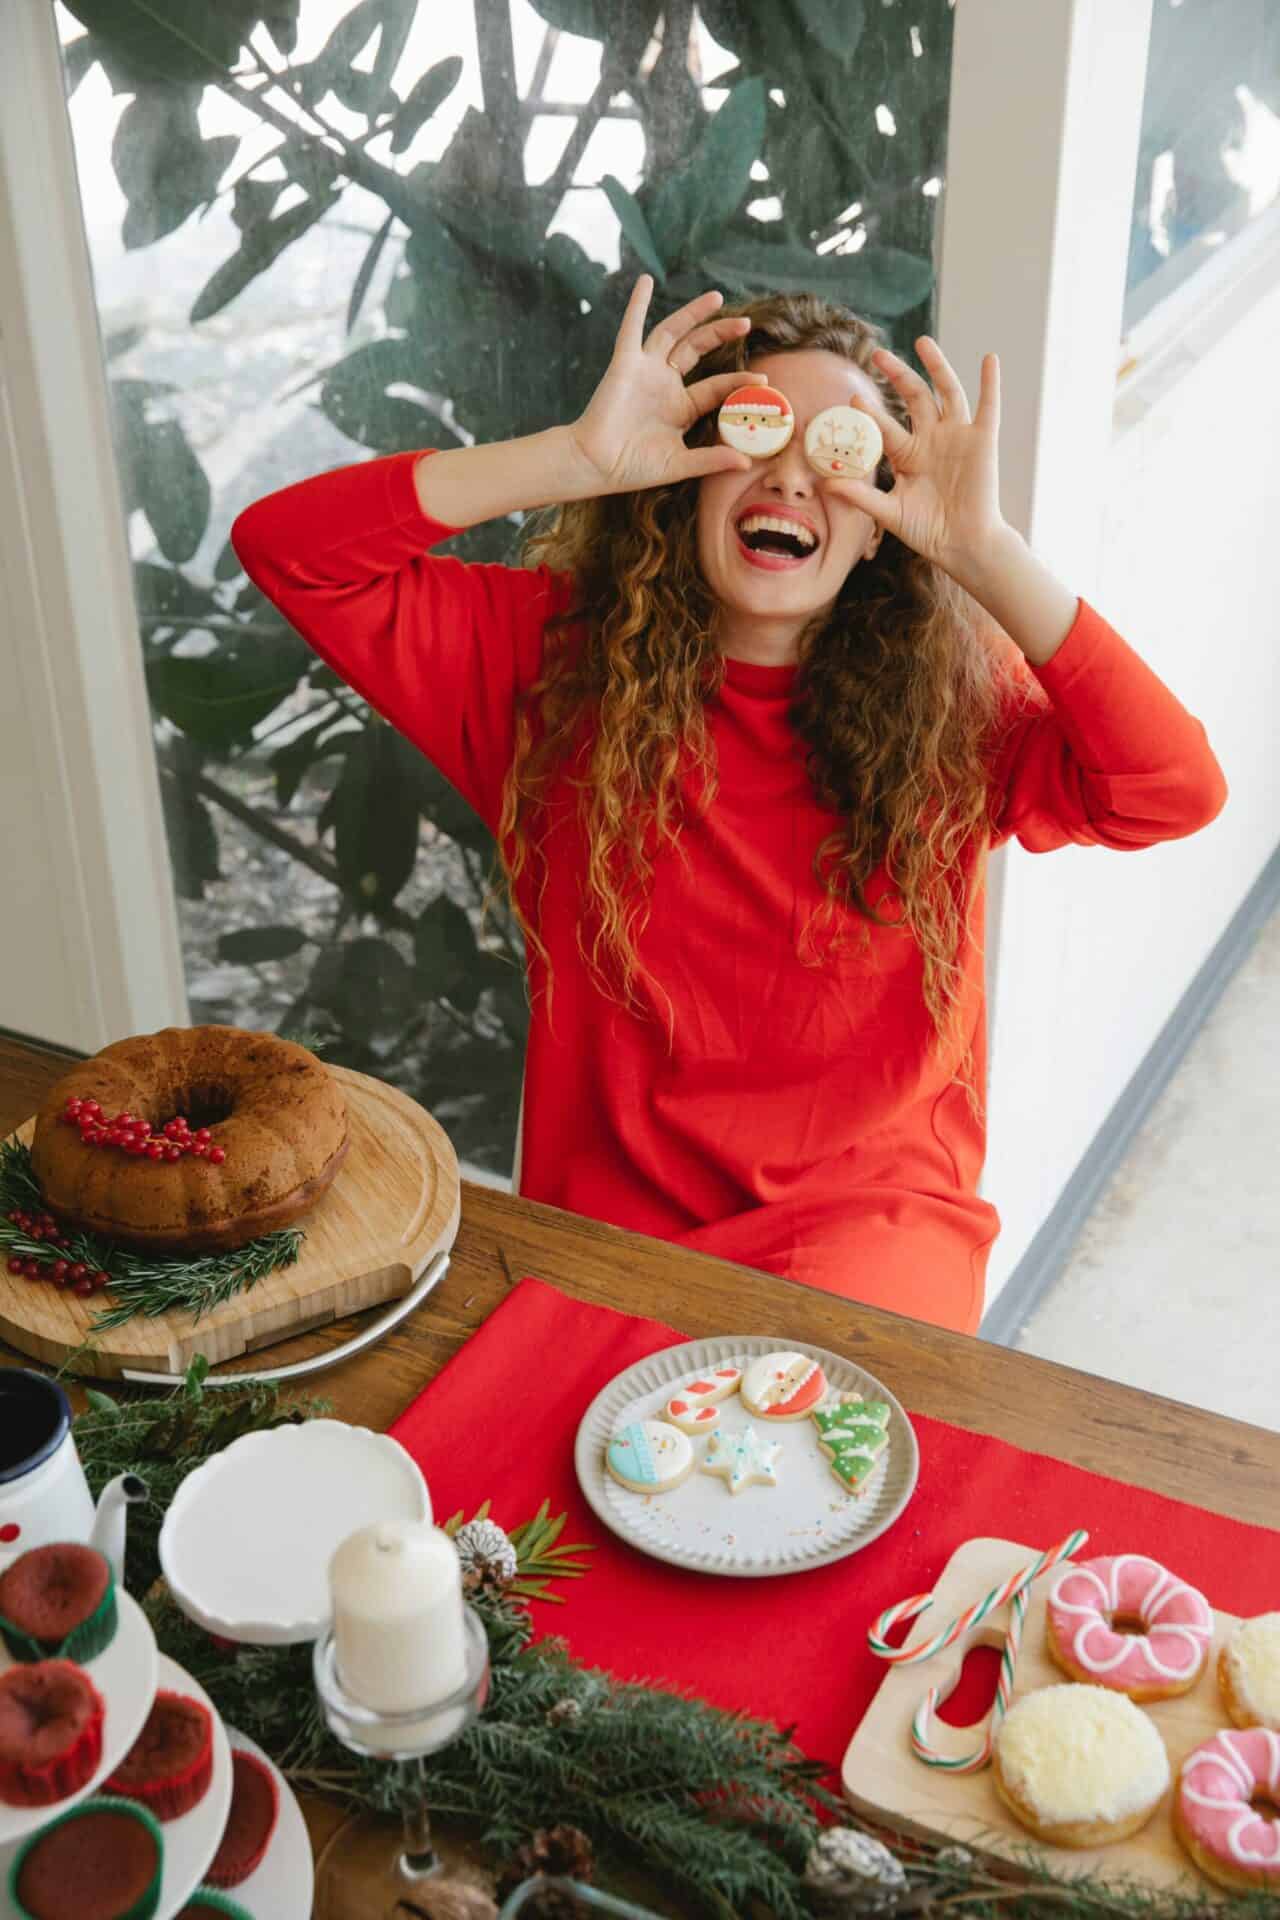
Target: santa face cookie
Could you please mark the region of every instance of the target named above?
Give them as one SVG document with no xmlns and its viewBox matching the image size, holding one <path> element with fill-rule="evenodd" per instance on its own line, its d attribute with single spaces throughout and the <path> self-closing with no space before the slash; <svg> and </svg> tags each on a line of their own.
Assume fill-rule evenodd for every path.
<svg viewBox="0 0 1280 1920">
<path fill-rule="evenodd" d="M 735 1494 L 755 1482 L 773 1487 L 777 1484 L 775 1465 L 780 1449 L 780 1442 L 763 1440 L 754 1428 L 747 1427 L 736 1431 L 720 1431 L 711 1436 L 702 1464 L 703 1471 L 725 1478 L 731 1492 Z"/>
<path fill-rule="evenodd" d="M 741 1398 L 748 1411 L 763 1418 L 779 1421 L 802 1420 L 823 1398 L 827 1389 L 826 1377 L 819 1363 L 808 1356 L 792 1352 L 773 1352 L 765 1355 L 750 1363 L 742 1380 Z"/>
<path fill-rule="evenodd" d="M 788 444 L 794 430 L 794 417 L 789 403 L 782 393 L 764 384 L 745 385 L 731 392 L 719 411 L 718 428 L 720 438 L 736 450 L 758 459 L 770 458 Z"/>
<path fill-rule="evenodd" d="M 682 1431 L 693 1436 L 710 1434 L 719 1425 L 721 1412 L 719 1405 L 700 1402 L 683 1394 L 677 1394 L 664 1405 L 661 1418 Z"/>
<path fill-rule="evenodd" d="M 887 1427 L 891 1415 L 888 1403 L 852 1397 L 830 1408 L 818 1408 L 811 1412 L 819 1433 L 819 1447 L 829 1460 L 833 1474 L 848 1492 L 859 1493 L 888 1443 Z"/>
<path fill-rule="evenodd" d="M 865 478 L 873 472 L 883 454 L 883 441 L 879 427 L 870 415 L 852 407 L 841 405 L 822 410 L 809 421 L 804 438 L 805 453 L 810 465 L 823 476 L 838 478 Z"/>
<path fill-rule="evenodd" d="M 629 1424 L 613 1437 L 606 1450 L 606 1467 L 613 1478 L 630 1490 L 645 1494 L 666 1492 L 680 1484 L 692 1469 L 694 1461 L 693 1444 L 685 1434 L 664 1421 L 646 1420 Z"/>
</svg>

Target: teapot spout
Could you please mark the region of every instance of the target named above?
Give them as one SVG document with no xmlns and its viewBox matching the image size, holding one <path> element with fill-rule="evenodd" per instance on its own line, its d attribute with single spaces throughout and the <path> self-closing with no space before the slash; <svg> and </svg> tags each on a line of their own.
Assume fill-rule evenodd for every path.
<svg viewBox="0 0 1280 1920">
<path fill-rule="evenodd" d="M 127 1473 L 115 1477 L 104 1489 L 97 1506 L 90 1544 L 108 1558 L 116 1582 L 123 1585 L 128 1507 L 149 1497 L 148 1485 L 139 1476 Z"/>
</svg>

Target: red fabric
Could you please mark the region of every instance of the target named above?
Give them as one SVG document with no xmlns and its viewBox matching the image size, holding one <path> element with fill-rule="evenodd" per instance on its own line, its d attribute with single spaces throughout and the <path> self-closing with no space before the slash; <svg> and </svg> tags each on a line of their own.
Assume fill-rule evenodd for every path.
<svg viewBox="0 0 1280 1920">
<path fill-rule="evenodd" d="M 916 1494 L 896 1524 L 868 1547 L 827 1569 L 754 1581 L 714 1578 L 668 1566 L 622 1543 L 598 1521 L 581 1495 L 572 1463 L 576 1430 L 592 1398 L 624 1367 L 685 1337 L 661 1323 L 575 1302 L 540 1280 L 525 1278 L 389 1430 L 423 1468 L 440 1523 L 462 1507 L 468 1518 L 487 1497 L 496 1521 L 512 1528 L 533 1516 L 544 1497 L 569 1517 L 561 1540 L 595 1542 L 588 1576 L 558 1585 L 566 1605 L 534 1604 L 539 1631 L 564 1635 L 576 1659 L 619 1676 L 695 1692 L 710 1703 L 797 1726 L 796 1740 L 809 1755 L 837 1764 L 886 1669 L 866 1648 L 866 1631 L 884 1608 L 932 1586 L 955 1549 L 969 1538 L 995 1535 L 1043 1550 L 1079 1525 L 1090 1530 L 1085 1556 L 1126 1551 L 1147 1552 L 1202 1589 L 1216 1607 L 1248 1616 L 1280 1604 L 1280 1536 L 913 1413 L 922 1462 Z M 979 1686 L 953 1695 L 946 1716 L 962 1725 L 986 1711 Z"/>
<path fill-rule="evenodd" d="M 987 1258 L 1000 1218 L 977 1192 L 986 1132 L 933 1049 L 918 946 L 908 933 L 877 926 L 841 912 L 843 946 L 815 967 L 830 930 L 806 925 L 826 897 L 812 862 L 839 818 L 817 804 L 787 705 L 797 670 L 729 660 L 724 688 L 706 707 L 720 790 L 706 815 L 690 810 L 676 850 L 657 850 L 647 924 L 632 928 L 642 972 L 634 984 L 645 1017 L 617 1005 L 618 980 L 606 951 L 607 994 L 586 965 L 599 924 L 586 902 L 586 843 L 564 766 L 538 829 L 548 866 L 545 896 L 537 853 L 522 873 L 518 898 L 553 957 L 551 1009 L 542 957 L 529 954 L 531 998 L 520 1193 L 554 1206 L 968 1332 L 979 1325 Z M 437 766 L 497 836 L 503 780 L 514 757 L 517 705 L 542 667 L 544 621 L 572 600 L 568 576 L 459 561 L 425 552 L 455 530 L 424 517 L 416 500 L 413 452 L 339 468 L 265 496 L 237 517 L 230 539 L 248 574 L 318 653 Z M 1132 848 L 1194 832 L 1220 809 L 1226 789 L 1201 725 L 1085 601 L 1055 658 L 1034 676 L 1017 657 L 1022 696 L 992 752 L 993 777 L 1002 795 L 998 835 L 1039 851 L 1073 842 Z M 964 1016 L 979 1074 L 986 1075 L 982 877 L 974 858 Z M 893 912 L 883 872 L 868 895 Z M 696 803 L 699 776 L 690 768 L 685 793 Z"/>
</svg>

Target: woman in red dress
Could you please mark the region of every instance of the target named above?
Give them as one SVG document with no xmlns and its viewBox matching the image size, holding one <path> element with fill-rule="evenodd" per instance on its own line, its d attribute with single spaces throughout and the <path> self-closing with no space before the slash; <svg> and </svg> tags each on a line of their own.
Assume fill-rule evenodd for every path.
<svg viewBox="0 0 1280 1920">
<path fill-rule="evenodd" d="M 998 484 L 999 366 L 985 356 L 976 413 L 936 341 L 917 341 L 928 382 L 882 346 L 879 329 L 810 295 L 763 298 L 728 314 L 710 291 L 644 333 L 652 281 L 637 281 L 606 373 L 579 420 L 509 442 L 370 459 L 284 487 L 241 513 L 230 536 L 246 571 L 321 656 L 437 766 L 492 830 L 526 943 L 531 1005 L 517 1190 L 525 1196 L 935 1323 L 975 1332 L 998 1213 L 976 1190 L 985 1148 L 984 874 L 987 852 L 1011 836 L 1035 852 L 1074 842 L 1130 851 L 1197 831 L 1222 809 L 1226 785 L 1202 727 L 1105 619 L 1049 571 L 1001 516 Z M 714 413 L 745 375 L 782 393 L 796 422 L 784 448 L 756 461 L 717 440 Z M 832 405 L 865 410 L 882 431 L 883 459 L 864 480 L 817 472 L 804 455 L 805 426 Z M 538 508 L 523 567 L 470 564 L 429 551 L 462 527 Z"/>
</svg>

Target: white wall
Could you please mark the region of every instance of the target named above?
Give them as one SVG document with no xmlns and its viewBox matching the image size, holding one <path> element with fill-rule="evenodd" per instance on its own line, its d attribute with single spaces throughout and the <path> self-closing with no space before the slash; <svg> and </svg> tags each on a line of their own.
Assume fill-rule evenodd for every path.
<svg viewBox="0 0 1280 1920">
<path fill-rule="evenodd" d="M 989 1270 L 989 1308 L 1165 1021 L 1280 841 L 1280 486 L 1280 385 L 1273 356 L 1280 331 L 1280 261 L 1261 268 L 1231 309 L 1208 311 L 1180 341 L 1157 398 L 1119 404 L 1120 421 L 1103 478 L 1102 549 L 1093 603 L 1202 721 L 1229 782 L 1230 798 L 1218 821 L 1186 840 L 1132 854 L 1071 847 L 1036 857 L 1015 846 L 1007 857 L 999 931 L 999 994 L 994 1019 L 989 1157 L 982 1187 L 1005 1221 Z"/>
<path fill-rule="evenodd" d="M 0 8 L 0 596 L 0 920 L 0 1026 L 92 1051 L 117 1038 L 188 1018 L 160 804 L 91 274 L 80 213 L 53 9 L 40 0 Z"/>
</svg>

